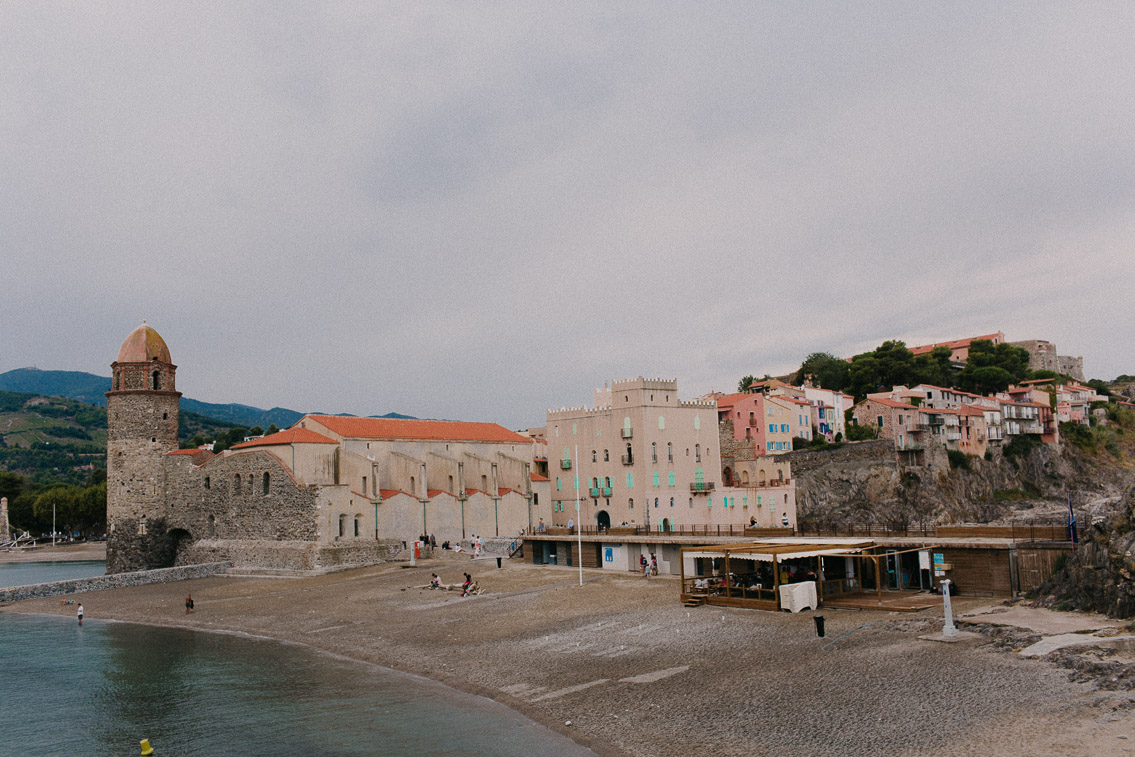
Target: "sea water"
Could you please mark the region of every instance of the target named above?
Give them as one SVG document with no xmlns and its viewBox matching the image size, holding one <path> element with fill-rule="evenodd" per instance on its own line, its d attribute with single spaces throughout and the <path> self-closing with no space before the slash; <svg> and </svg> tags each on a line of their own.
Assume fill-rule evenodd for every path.
<svg viewBox="0 0 1135 757">
<path fill-rule="evenodd" d="M 157 757 L 231 754 L 288 757 L 359 755 L 594 755 L 589 751 L 490 699 L 468 695 L 427 680 L 317 652 L 306 647 L 241 636 L 86 619 L 81 628 L 74 617 L 0 614 L 0 755 L 137 755 L 141 738 L 148 738 Z"/>
<path fill-rule="evenodd" d="M 5 563 L 0 565 L 0 588 L 48 582 L 100 576 L 105 574 L 105 561 L 44 561 L 39 562 Z"/>
</svg>

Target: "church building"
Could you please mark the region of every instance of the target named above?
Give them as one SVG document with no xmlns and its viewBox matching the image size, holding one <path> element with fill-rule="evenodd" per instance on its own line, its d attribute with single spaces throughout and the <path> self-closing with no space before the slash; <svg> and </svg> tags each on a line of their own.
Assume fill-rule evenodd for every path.
<svg viewBox="0 0 1135 757">
<path fill-rule="evenodd" d="M 107 573 L 224 560 L 237 566 L 294 570 L 318 570 L 379 562 L 401 551 L 405 543 L 424 533 L 453 542 L 472 536 L 511 536 L 551 515 L 549 500 L 533 490 L 533 440 L 495 424 L 307 415 L 287 430 L 240 444 L 218 455 L 202 449 L 178 449 L 179 398 L 170 351 L 161 336 L 145 322 L 126 338 L 112 367 L 112 389 L 107 394 L 108 430 Z"/>
</svg>

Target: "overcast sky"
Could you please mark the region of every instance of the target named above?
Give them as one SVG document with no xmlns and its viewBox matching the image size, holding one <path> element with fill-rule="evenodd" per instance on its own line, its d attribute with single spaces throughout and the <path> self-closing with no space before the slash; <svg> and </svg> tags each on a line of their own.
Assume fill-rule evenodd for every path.
<svg viewBox="0 0 1135 757">
<path fill-rule="evenodd" d="M 591 403 L 591 389 L 609 378 L 677 377 L 682 397 L 734 388 L 741 375 L 788 372 L 813 350 L 852 355 L 893 337 L 915 344 L 1003 330 L 1010 340 L 1048 338 L 1062 354 L 1083 355 L 1089 378 L 1135 373 L 1131 342 L 1135 327 L 1135 4 L 1123 3 L 538 3 L 295 3 L 35 2 L 0 4 L 0 371 L 27 366 L 108 374 L 120 343 L 144 317 L 164 336 L 179 367 L 178 389 L 199 400 L 326 411 L 496 421 L 515 428 L 543 424 L 545 408 Z"/>
</svg>

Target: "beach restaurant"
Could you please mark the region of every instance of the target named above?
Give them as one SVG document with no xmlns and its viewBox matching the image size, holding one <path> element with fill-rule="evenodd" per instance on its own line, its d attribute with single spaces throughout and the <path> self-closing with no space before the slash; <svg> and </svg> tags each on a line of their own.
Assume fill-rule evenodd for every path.
<svg viewBox="0 0 1135 757">
<path fill-rule="evenodd" d="M 928 596 L 916 597 L 916 592 L 888 592 L 885 601 L 883 590 L 889 565 L 903 552 L 926 551 L 927 547 L 881 552 L 873 541 L 851 538 L 828 538 L 804 541 L 797 539 L 783 538 L 760 541 L 682 548 L 681 553 L 681 600 L 688 605 L 703 604 L 773 610 L 787 609 L 794 611 L 823 604 L 853 607 L 886 607 L 890 609 L 920 609 L 928 603 Z"/>
</svg>

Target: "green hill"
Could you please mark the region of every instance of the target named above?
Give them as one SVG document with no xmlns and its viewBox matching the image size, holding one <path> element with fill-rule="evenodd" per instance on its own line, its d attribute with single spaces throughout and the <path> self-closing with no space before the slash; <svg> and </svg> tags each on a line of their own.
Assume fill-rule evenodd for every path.
<svg viewBox="0 0 1135 757">
<path fill-rule="evenodd" d="M 86 480 L 93 469 L 105 467 L 107 414 L 104 408 L 63 397 L 0 390 L 0 469 L 42 482 L 79 483 Z M 198 434 L 211 438 L 235 425 L 190 412 L 182 412 L 180 416 L 179 435 L 185 441 Z"/>
<path fill-rule="evenodd" d="M 106 407 L 105 393 L 111 389 L 111 379 L 84 372 L 44 370 L 33 368 L 14 369 L 0 375 L 0 391 L 18 392 L 62 397 L 102 407 Z M 182 414 L 193 413 L 236 426 L 268 428 L 271 424 L 281 428 L 289 428 L 305 414 L 286 408 L 275 407 L 268 410 L 237 403 L 207 403 L 182 396 L 181 405 Z M 377 417 L 392 418 L 414 418 L 400 413 L 390 413 Z"/>
</svg>

